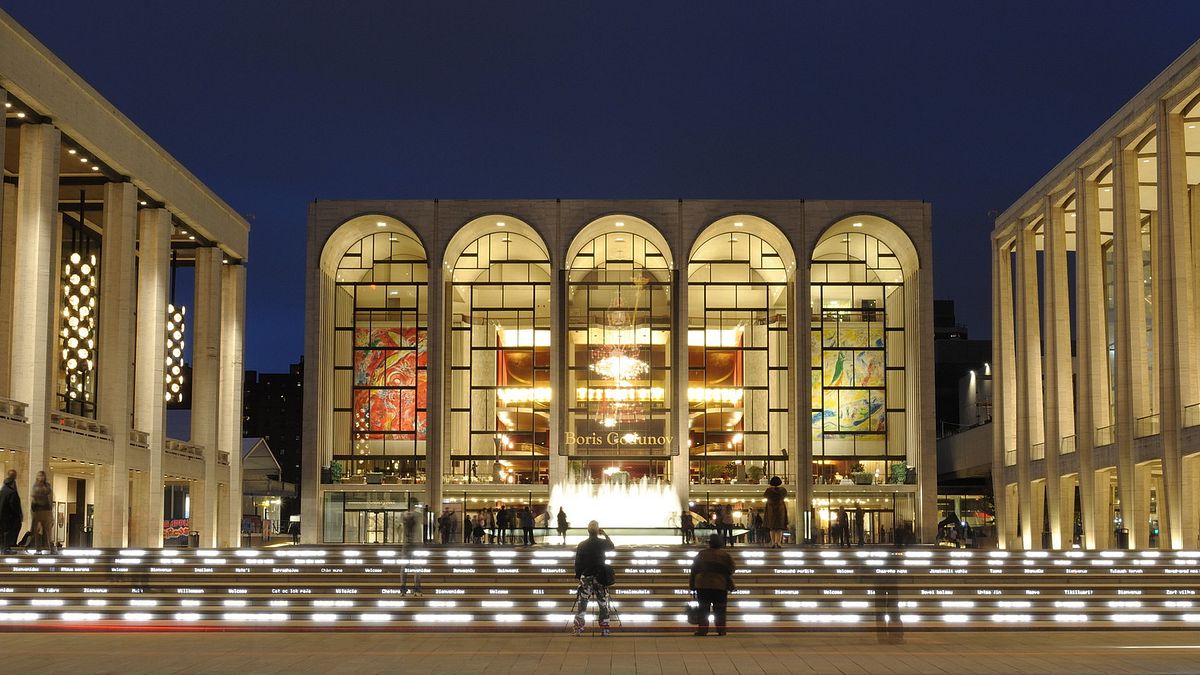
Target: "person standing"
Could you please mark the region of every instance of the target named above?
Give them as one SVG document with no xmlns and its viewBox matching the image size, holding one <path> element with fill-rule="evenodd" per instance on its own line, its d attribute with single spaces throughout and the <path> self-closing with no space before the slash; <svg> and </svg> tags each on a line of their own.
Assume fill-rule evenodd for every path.
<svg viewBox="0 0 1200 675">
<path fill-rule="evenodd" d="M 732 505 L 725 508 L 722 514 L 722 523 L 725 535 L 725 545 L 731 547 L 734 545 L 734 527 L 735 525 Z"/>
<path fill-rule="evenodd" d="M 535 526 L 533 514 L 529 505 L 524 505 L 519 514 L 520 526 L 522 530 L 522 543 L 526 546 L 534 546 L 534 528 Z"/>
<path fill-rule="evenodd" d="M 763 493 L 767 501 L 765 510 L 764 525 L 770 534 L 770 548 L 782 548 L 783 536 L 784 531 L 787 527 L 787 512 L 785 500 L 787 496 L 787 490 L 782 485 L 782 479 L 778 476 L 773 476 L 769 481 L 769 486 Z"/>
<path fill-rule="evenodd" d="M 298 545 L 300 542 L 300 525 L 299 521 L 292 521 L 288 531 L 292 538 L 293 545 Z"/>
<path fill-rule="evenodd" d="M 503 544 L 507 543 L 508 530 L 511 513 L 506 506 L 502 505 L 497 516 L 497 525 L 499 536 L 499 543 Z"/>
<path fill-rule="evenodd" d="M 561 538 L 563 545 L 566 545 L 566 537 L 569 527 L 569 523 L 563 507 L 561 507 L 557 515 L 557 531 Z"/>
<path fill-rule="evenodd" d="M 844 508 L 838 510 L 838 514 L 837 518 L 839 533 L 838 532 L 839 545 L 844 548 L 849 547 L 850 539 L 849 533 L 850 529 L 849 517 Z"/>
<path fill-rule="evenodd" d="M 683 509 L 680 519 L 682 543 L 687 544 L 694 542 L 694 525 L 692 515 L 689 509 Z"/>
<path fill-rule="evenodd" d="M 489 506 L 485 511 L 484 516 L 485 520 L 484 525 L 488 535 L 488 544 L 496 544 L 496 515 L 494 510 Z"/>
<path fill-rule="evenodd" d="M 709 625 L 709 612 L 713 613 L 718 636 L 726 635 L 726 623 L 728 592 L 733 589 L 733 575 L 736 570 L 736 566 L 731 556 L 722 549 L 722 536 L 714 534 L 709 537 L 709 547 L 697 554 L 692 563 L 689 580 L 689 589 L 695 593 L 699 607 L 701 618 L 694 635 L 699 636 L 707 636 Z"/>
<path fill-rule="evenodd" d="M 32 522 L 31 531 L 33 546 L 35 550 L 45 549 L 52 554 L 55 548 L 54 533 L 54 524 L 53 493 L 44 471 L 39 471 L 36 476 L 35 482 L 31 490 L 31 498 L 30 505 Z"/>
<path fill-rule="evenodd" d="M 573 622 L 573 629 L 576 636 L 582 635 L 585 625 L 585 618 L 588 602 L 594 600 L 599 606 L 599 619 L 602 636 L 610 636 L 609 617 L 609 600 L 607 588 L 611 581 L 605 557 L 606 553 L 615 549 L 615 545 L 594 519 L 587 524 L 588 537 L 577 546 L 575 558 L 575 576 L 580 584 L 577 591 L 576 610 Z"/>
<path fill-rule="evenodd" d="M 16 544 L 23 518 L 23 513 L 16 483 L 18 473 L 10 468 L 0 490 L 0 546 L 5 554 L 11 553 Z"/>
</svg>

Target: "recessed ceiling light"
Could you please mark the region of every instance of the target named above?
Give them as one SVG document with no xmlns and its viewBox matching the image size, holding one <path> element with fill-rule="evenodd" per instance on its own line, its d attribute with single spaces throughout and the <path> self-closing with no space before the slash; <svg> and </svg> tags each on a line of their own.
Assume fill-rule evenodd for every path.
<svg viewBox="0 0 1200 675">
<path fill-rule="evenodd" d="M 386 227 L 387 223 L 383 221 L 377 221 L 376 225 L 380 228 Z"/>
<path fill-rule="evenodd" d="M 73 148 L 69 149 L 68 150 L 68 154 L 73 155 L 74 155 L 78 152 Z"/>
<path fill-rule="evenodd" d="M 860 228 L 864 226 L 862 222 L 855 222 L 851 224 L 853 225 L 852 226 L 856 228 Z"/>
<path fill-rule="evenodd" d="M 222 263 L 224 264 L 228 264 L 229 262 L 230 261 L 226 258 L 223 258 Z"/>
<path fill-rule="evenodd" d="M 16 115 L 16 117 L 21 118 L 23 118 L 22 119 L 26 117 L 26 114 L 23 112 L 18 112 Z"/>
<path fill-rule="evenodd" d="M 12 103 L 10 102 L 5 102 L 5 107 L 8 108 L 12 108 Z"/>
<path fill-rule="evenodd" d="M 197 238 L 193 235 L 189 235 L 189 239 L 191 240 L 195 240 Z"/>
<path fill-rule="evenodd" d="M 744 226 L 744 222 L 738 221 L 740 222 L 735 222 L 733 223 L 734 227 L 740 228 Z"/>
<path fill-rule="evenodd" d="M 99 171 L 101 167 L 94 165 L 91 168 L 92 171 Z"/>
<path fill-rule="evenodd" d="M 621 221 L 614 222 L 614 226 L 620 228 L 625 226 L 625 223 Z"/>
<path fill-rule="evenodd" d="M 82 163 L 86 163 L 88 162 L 88 158 L 86 157 L 80 157 L 79 160 Z"/>
<path fill-rule="evenodd" d="M 503 221 L 497 221 L 496 224 L 497 227 L 505 227 L 506 225 L 507 224 Z"/>
<path fill-rule="evenodd" d="M 143 200 L 140 200 L 139 203 L 140 205 L 144 206 L 148 205 L 148 202 Z"/>
<path fill-rule="evenodd" d="M 623 237 L 616 237 L 615 240 L 617 242 L 625 242 L 625 238 Z"/>
</svg>

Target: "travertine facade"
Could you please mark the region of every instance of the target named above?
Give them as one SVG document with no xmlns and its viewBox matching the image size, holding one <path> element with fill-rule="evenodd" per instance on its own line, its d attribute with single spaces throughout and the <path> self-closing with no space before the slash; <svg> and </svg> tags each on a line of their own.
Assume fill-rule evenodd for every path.
<svg viewBox="0 0 1200 675">
<path fill-rule="evenodd" d="M 1200 42 L 1187 51 L 997 219 L 992 238 L 994 355 L 994 475 L 1001 545 L 1020 548 L 1195 547 L 1200 526 L 1200 339 L 1198 219 L 1200 162 Z"/>
</svg>

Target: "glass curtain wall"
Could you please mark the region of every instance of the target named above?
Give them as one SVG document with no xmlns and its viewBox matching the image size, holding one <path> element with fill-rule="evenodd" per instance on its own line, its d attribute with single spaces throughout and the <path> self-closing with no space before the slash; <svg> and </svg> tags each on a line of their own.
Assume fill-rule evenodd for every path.
<svg viewBox="0 0 1200 675">
<path fill-rule="evenodd" d="M 775 474 L 787 480 L 789 418 L 788 411 L 788 273 L 779 253 L 762 238 L 746 232 L 726 232 L 707 239 L 696 250 L 689 264 L 688 380 L 690 479 L 692 483 L 757 483 Z"/>
<path fill-rule="evenodd" d="M 334 466 L 353 483 L 423 483 L 425 479 L 427 390 L 427 294 L 428 266 L 422 245 L 414 238 L 402 232 L 383 231 L 366 236 L 350 246 L 339 262 L 335 283 L 334 320 Z"/>
<path fill-rule="evenodd" d="M 905 483 L 907 478 L 905 431 L 905 313 L 903 273 L 895 255 L 882 241 L 863 233 L 853 232 L 834 235 L 816 247 L 812 268 L 812 355 L 811 359 L 813 466 L 815 484 L 838 484 L 848 480 L 856 484 Z"/>
<path fill-rule="evenodd" d="M 572 480 L 622 482 L 643 479 L 670 481 L 671 432 L 670 428 L 671 316 L 671 271 L 665 256 L 653 243 L 639 234 L 614 227 L 615 231 L 604 233 L 587 242 L 571 260 L 567 271 L 568 307 L 567 363 L 569 400 L 564 441 Z"/>
<path fill-rule="evenodd" d="M 446 465 L 446 481 L 454 483 L 548 483 L 551 330 L 550 325 L 550 266 L 545 246 L 518 232 L 491 232 L 469 244 L 455 262 L 452 274 L 450 332 L 451 405 L 449 419 L 449 461 Z"/>
<path fill-rule="evenodd" d="M 98 301 L 101 236 L 86 223 L 81 205 L 77 213 L 62 212 L 59 295 L 59 348 L 56 387 L 56 403 L 59 410 L 70 414 L 88 418 L 96 418 L 97 373 L 96 362 L 99 336 Z"/>
</svg>

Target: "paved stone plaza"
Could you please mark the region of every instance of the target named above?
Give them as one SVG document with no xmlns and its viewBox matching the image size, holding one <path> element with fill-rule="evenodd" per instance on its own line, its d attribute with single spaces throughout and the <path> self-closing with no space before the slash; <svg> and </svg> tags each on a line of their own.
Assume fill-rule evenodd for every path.
<svg viewBox="0 0 1200 675">
<path fill-rule="evenodd" d="M 205 632 L 103 633 L 10 633 L 4 636 L 5 667 L 8 672 L 135 673 L 377 673 L 607 673 L 650 674 L 889 673 L 1195 673 L 1200 663 L 1200 639 L 1188 631 L 1143 631 L 940 632 L 911 634 L 900 644 L 880 644 L 870 632 L 763 633 L 704 638 L 626 633 L 607 639 L 556 634 L 522 635 L 491 633 L 462 634 L 368 633 L 334 631 L 319 633 L 225 633 Z"/>
</svg>

